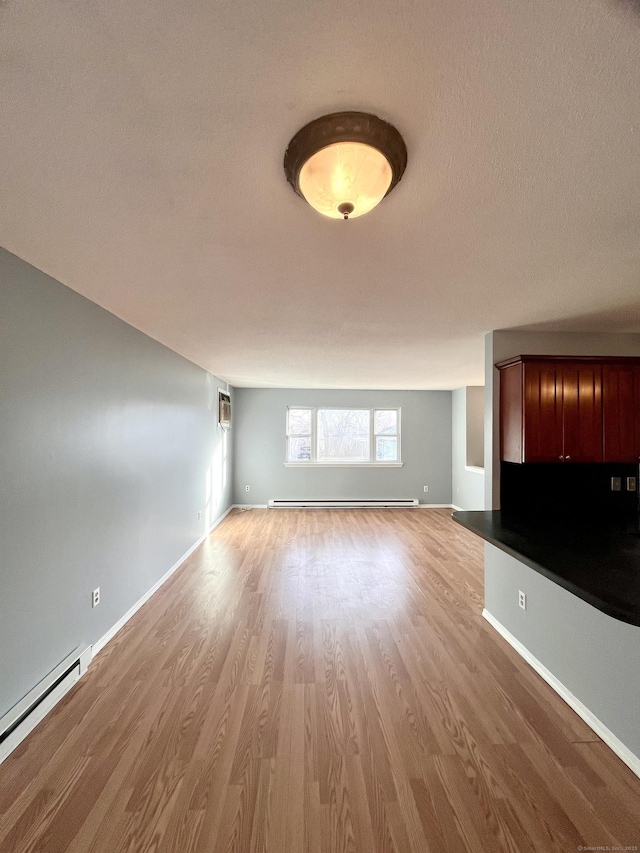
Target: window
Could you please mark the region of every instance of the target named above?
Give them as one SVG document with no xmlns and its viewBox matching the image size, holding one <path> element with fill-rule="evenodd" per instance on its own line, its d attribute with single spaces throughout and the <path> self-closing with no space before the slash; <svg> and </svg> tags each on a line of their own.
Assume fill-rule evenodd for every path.
<svg viewBox="0 0 640 853">
<path fill-rule="evenodd" d="M 329 465 L 401 465 L 400 458 L 400 409 L 328 408 L 313 408 L 289 407 L 287 415 L 287 449 L 286 464 Z"/>
<path fill-rule="evenodd" d="M 288 461 L 302 462 L 311 461 L 312 435 L 312 410 L 308 409 L 288 409 L 288 452 L 287 457 Z"/>
</svg>

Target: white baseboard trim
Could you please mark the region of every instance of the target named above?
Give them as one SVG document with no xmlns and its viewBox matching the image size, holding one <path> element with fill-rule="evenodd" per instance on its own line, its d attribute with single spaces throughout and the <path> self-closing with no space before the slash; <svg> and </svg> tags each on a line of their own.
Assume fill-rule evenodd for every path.
<svg viewBox="0 0 640 853">
<path fill-rule="evenodd" d="M 462 508 L 456 505 L 452 504 L 451 507 L 454 511 L 463 511 Z"/>
<path fill-rule="evenodd" d="M 212 532 L 222 521 L 236 506 L 232 503 L 222 515 L 221 515 L 210 525 L 208 533 Z M 203 541 L 206 536 L 203 536 L 201 541 Z"/>
<path fill-rule="evenodd" d="M 431 509 L 442 508 L 461 509 L 450 504 L 435 504 L 419 503 L 417 507 L 407 507 L 410 509 Z M 265 504 L 234 504 L 232 508 L 241 510 L 252 509 L 263 509 L 270 508 Z M 380 507 L 376 507 L 378 510 Z"/>
<path fill-rule="evenodd" d="M 640 758 L 627 747 L 573 694 L 512 634 L 494 617 L 484 608 L 482 614 L 484 618 L 561 697 L 637 776 L 640 777 Z"/>
<path fill-rule="evenodd" d="M 445 503 L 446 504 L 436 503 L 420 503 L 417 508 L 422 509 L 432 509 L 441 508 L 454 509 L 453 505 Z"/>
<path fill-rule="evenodd" d="M 254 509 L 266 509 L 268 508 L 267 504 L 234 504 L 232 508 L 241 510 Z"/>
<path fill-rule="evenodd" d="M 205 539 L 209 534 L 235 507 L 232 504 L 227 510 L 212 523 L 208 531 L 199 538 L 184 555 L 182 555 L 162 577 L 128 610 L 92 647 L 92 659 L 110 641 L 129 620 L 151 597 L 185 561 Z"/>
</svg>

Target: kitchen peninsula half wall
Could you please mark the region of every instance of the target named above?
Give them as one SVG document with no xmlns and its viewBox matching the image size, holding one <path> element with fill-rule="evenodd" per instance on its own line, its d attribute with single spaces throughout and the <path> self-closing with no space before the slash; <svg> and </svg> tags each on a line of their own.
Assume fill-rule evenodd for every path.
<svg viewBox="0 0 640 853">
<path fill-rule="evenodd" d="M 633 599 L 640 572 L 637 541 L 632 535 L 637 514 L 637 493 L 627 488 L 626 478 L 638 475 L 638 463 L 601 460 L 579 462 L 558 458 L 574 453 L 557 448 L 556 459 L 529 463 L 525 454 L 512 463 L 501 456 L 499 371 L 496 365 L 523 355 L 542 356 L 539 362 L 581 357 L 609 360 L 640 359 L 640 334 L 621 334 L 495 330 L 485 337 L 485 512 L 492 512 L 492 534 L 501 526 L 508 542 L 485 535 L 485 618 L 585 720 L 604 741 L 640 776 L 640 625 L 634 624 L 633 607 L 623 601 L 616 614 L 596 606 L 595 598 Z M 592 564 L 603 559 L 608 548 L 610 560 L 599 577 Z M 611 491 L 611 477 L 620 477 L 620 492 Z M 597 398 L 589 427 L 598 424 Z M 520 592 L 525 594 L 525 610 L 520 605 Z M 580 596 L 576 587 L 581 583 L 585 594 Z M 580 523 L 585 534 L 580 542 Z M 581 436 L 593 439 L 584 429 Z M 578 438 L 582 426 L 578 417 Z"/>
</svg>

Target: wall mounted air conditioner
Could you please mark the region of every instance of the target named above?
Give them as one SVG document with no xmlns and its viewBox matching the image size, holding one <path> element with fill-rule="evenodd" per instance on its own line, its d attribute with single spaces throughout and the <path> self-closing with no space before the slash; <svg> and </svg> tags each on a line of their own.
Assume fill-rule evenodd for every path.
<svg viewBox="0 0 640 853">
<path fill-rule="evenodd" d="M 218 420 L 219 424 L 223 429 L 228 430 L 231 428 L 231 404 L 230 395 L 226 392 L 219 390 L 218 397 Z"/>
</svg>

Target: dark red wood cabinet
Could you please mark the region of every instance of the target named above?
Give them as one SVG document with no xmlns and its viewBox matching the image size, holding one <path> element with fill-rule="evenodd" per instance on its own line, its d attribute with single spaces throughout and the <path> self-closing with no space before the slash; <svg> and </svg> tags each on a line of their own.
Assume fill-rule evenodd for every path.
<svg viewBox="0 0 640 853">
<path fill-rule="evenodd" d="M 563 462 L 603 462 L 602 380 L 602 365 L 591 360 L 563 359 L 545 357 L 521 356 L 497 365 L 500 370 L 500 382 L 501 460 L 512 462 Z"/>
<path fill-rule="evenodd" d="M 635 409 L 634 413 L 635 429 L 635 451 L 637 455 L 637 461 L 640 461 L 640 363 L 634 366 L 634 399 Z"/>
<path fill-rule="evenodd" d="M 640 358 L 532 356 L 519 356 L 495 365 L 500 370 L 500 449 L 502 461 L 521 463 L 534 462 L 582 463 L 613 462 L 627 463 L 640 461 Z"/>
<path fill-rule="evenodd" d="M 521 365 L 523 388 L 522 424 L 517 424 L 518 431 L 522 431 L 522 442 L 521 459 L 512 461 L 535 462 L 557 462 L 564 453 L 563 430 L 563 402 L 562 385 L 563 381 L 561 364 L 533 362 Z M 511 418 L 516 412 L 510 412 Z"/>
<path fill-rule="evenodd" d="M 603 365 L 602 371 L 603 379 L 603 449 L 605 462 L 638 462 L 640 458 L 640 363 L 611 362 Z"/>
<path fill-rule="evenodd" d="M 603 462 L 603 412 L 602 389 L 602 369 L 600 364 L 570 362 L 564 364 L 562 369 L 563 379 L 563 447 L 564 461 L 589 462 Z"/>
</svg>

